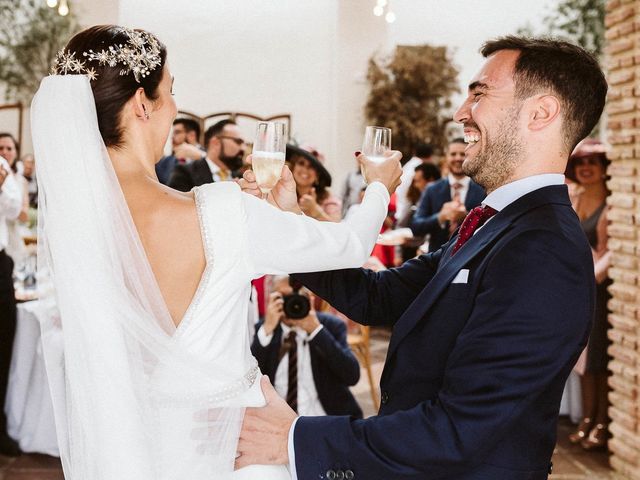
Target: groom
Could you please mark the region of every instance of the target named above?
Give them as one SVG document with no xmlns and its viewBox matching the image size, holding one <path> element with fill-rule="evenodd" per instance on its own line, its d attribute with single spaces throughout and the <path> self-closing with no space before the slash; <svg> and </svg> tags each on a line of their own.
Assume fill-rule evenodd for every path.
<svg viewBox="0 0 640 480">
<path fill-rule="evenodd" d="M 456 235 L 437 252 L 423 255 L 398 268 L 376 273 L 361 269 L 297 275 L 297 279 L 352 319 L 367 325 L 393 325 L 393 333 L 381 382 L 382 404 L 378 416 L 360 421 L 347 417 L 297 417 L 263 379 L 268 406 L 247 411 L 239 443 L 237 467 L 253 463 L 290 463 L 293 478 L 338 480 L 375 479 L 537 480 L 547 478 L 556 438 L 556 423 L 564 382 L 587 340 L 594 304 L 594 275 L 590 248 L 570 204 L 563 175 L 570 151 L 596 125 L 603 109 L 608 84 L 596 60 L 582 49 L 565 42 L 508 36 L 485 44 L 481 51 L 486 61 L 469 86 L 468 97 L 455 114 L 455 120 L 463 125 L 468 145 L 463 170 L 489 193 L 482 205 L 470 212 Z"/>
</svg>

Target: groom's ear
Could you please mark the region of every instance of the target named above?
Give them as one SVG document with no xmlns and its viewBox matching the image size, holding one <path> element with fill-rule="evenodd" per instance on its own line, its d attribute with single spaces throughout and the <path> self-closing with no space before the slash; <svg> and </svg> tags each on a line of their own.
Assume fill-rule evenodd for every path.
<svg viewBox="0 0 640 480">
<path fill-rule="evenodd" d="M 133 111 L 137 118 L 144 121 L 148 119 L 148 113 L 151 107 L 149 102 L 142 87 L 139 87 L 136 91 L 133 97 Z"/>
</svg>

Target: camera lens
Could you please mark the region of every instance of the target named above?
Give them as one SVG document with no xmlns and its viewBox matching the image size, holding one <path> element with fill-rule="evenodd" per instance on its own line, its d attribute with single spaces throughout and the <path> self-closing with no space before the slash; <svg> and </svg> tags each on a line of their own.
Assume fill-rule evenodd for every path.
<svg viewBox="0 0 640 480">
<path fill-rule="evenodd" d="M 293 292 L 292 294 L 283 296 L 284 305 L 283 306 L 284 313 L 287 318 L 294 319 L 302 319 L 309 315 L 311 306 L 308 297 Z"/>
</svg>

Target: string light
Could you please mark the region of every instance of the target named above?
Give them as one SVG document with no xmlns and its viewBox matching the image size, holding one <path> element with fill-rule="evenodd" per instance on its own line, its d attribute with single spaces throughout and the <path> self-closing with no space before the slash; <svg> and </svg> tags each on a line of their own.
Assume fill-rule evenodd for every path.
<svg viewBox="0 0 640 480">
<path fill-rule="evenodd" d="M 59 15 L 64 16 L 68 15 L 69 11 L 67 0 L 60 0 L 60 4 L 58 10 Z"/>
<path fill-rule="evenodd" d="M 57 0 L 47 0 L 47 6 L 51 8 L 55 8 L 56 7 L 58 3 Z"/>
<path fill-rule="evenodd" d="M 389 1 L 391 0 L 376 0 L 376 5 L 373 9 L 373 15 L 380 17 L 384 15 L 387 23 L 392 23 L 396 21 L 396 14 L 392 10 Z M 385 13 L 385 8 L 386 10 L 386 16 Z"/>
</svg>

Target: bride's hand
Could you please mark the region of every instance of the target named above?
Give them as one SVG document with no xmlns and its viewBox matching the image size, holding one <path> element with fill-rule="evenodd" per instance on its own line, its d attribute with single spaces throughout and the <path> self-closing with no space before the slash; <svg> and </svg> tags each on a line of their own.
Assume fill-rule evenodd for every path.
<svg viewBox="0 0 640 480">
<path fill-rule="evenodd" d="M 373 161 L 362 154 L 357 155 L 357 160 L 360 164 L 362 168 L 362 172 L 367 184 L 379 181 L 386 187 L 390 194 L 393 194 L 396 189 L 400 184 L 402 169 L 400 162 L 402 155 L 399 151 L 389 151 L 385 153 L 385 159 L 381 161 Z"/>
<path fill-rule="evenodd" d="M 297 199 L 296 186 L 292 173 L 286 165 L 284 165 L 281 174 L 281 178 L 269 194 L 267 198 L 268 202 L 280 209 L 298 214 L 302 213 L 299 207 Z M 238 182 L 243 192 L 262 198 L 262 193 L 258 186 L 254 172 L 251 170 L 247 170 Z"/>
<path fill-rule="evenodd" d="M 297 196 L 297 190 L 295 181 L 289 167 L 285 164 L 282 170 L 280 179 L 276 185 L 271 191 L 268 196 L 269 201 L 282 210 L 299 214 L 303 213 L 299 206 Z"/>
</svg>

